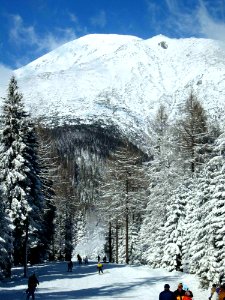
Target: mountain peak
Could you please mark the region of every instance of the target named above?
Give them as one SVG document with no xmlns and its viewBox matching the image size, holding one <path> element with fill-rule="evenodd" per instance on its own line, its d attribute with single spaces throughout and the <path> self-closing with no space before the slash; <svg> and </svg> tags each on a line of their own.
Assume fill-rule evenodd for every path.
<svg viewBox="0 0 225 300">
<path fill-rule="evenodd" d="M 191 89 L 195 92 L 197 97 L 211 114 L 220 116 L 224 110 L 225 86 L 225 81 L 220 79 L 225 77 L 225 54 L 224 49 L 219 47 L 217 41 L 202 39 L 173 39 L 160 35 L 144 40 L 134 36 L 127 36 L 112 34 L 91 34 L 72 41 L 43 56 L 24 67 L 15 71 L 20 86 L 27 106 L 34 117 L 42 117 L 49 121 L 56 119 L 60 122 L 74 122 L 78 119 L 90 123 L 99 119 L 117 124 L 125 132 L 131 132 L 136 136 L 138 131 L 143 135 L 147 130 L 149 119 L 153 117 L 160 104 L 166 105 L 171 118 L 175 116 L 177 107 L 187 98 Z"/>
</svg>

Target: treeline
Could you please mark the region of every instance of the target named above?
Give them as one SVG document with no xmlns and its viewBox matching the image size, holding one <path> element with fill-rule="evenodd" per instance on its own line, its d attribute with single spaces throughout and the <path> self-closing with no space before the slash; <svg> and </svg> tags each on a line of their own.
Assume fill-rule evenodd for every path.
<svg viewBox="0 0 225 300">
<path fill-rule="evenodd" d="M 225 225 L 225 178 L 224 169 L 225 165 L 224 154 L 225 145 L 224 135 L 216 124 L 210 123 L 205 110 L 192 91 L 178 112 L 175 120 L 170 119 L 165 106 L 160 106 L 154 120 L 149 121 L 150 151 L 150 161 L 141 163 L 141 157 L 122 148 L 115 151 L 110 158 L 101 189 L 102 194 L 100 203 L 105 203 L 106 213 L 102 212 L 107 220 L 109 231 L 106 246 L 110 258 L 114 261 L 119 262 L 148 264 L 155 268 L 159 267 L 196 274 L 200 277 L 202 286 L 207 286 L 211 282 L 219 282 L 219 278 L 224 271 L 225 261 L 224 253 L 225 247 L 224 231 Z"/>
</svg>

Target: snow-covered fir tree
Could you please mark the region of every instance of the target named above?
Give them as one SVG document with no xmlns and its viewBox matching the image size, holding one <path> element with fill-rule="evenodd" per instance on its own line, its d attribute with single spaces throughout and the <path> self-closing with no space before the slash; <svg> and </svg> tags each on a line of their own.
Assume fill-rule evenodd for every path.
<svg viewBox="0 0 225 300">
<path fill-rule="evenodd" d="M 224 134 L 217 139 L 216 144 L 214 157 L 206 164 L 201 180 L 204 190 L 204 197 L 199 205 L 202 214 L 200 232 L 200 239 L 198 242 L 201 247 L 201 257 L 198 257 L 198 263 L 199 267 L 195 272 L 200 276 L 203 286 L 207 285 L 211 282 L 218 282 L 220 275 L 224 272 L 225 262 L 224 248 L 225 248 L 224 232 L 225 224 L 225 205 L 224 201 L 225 197 L 225 190 L 224 186 L 225 182 L 225 164 L 224 147 L 225 143 Z"/>
<path fill-rule="evenodd" d="M 31 255 L 31 249 L 37 248 L 41 240 L 41 221 L 43 213 L 43 203 L 42 184 L 39 175 L 39 171 L 37 153 L 37 147 L 34 126 L 24 108 L 23 99 L 22 94 L 19 93 L 16 78 L 12 77 L 9 84 L 8 93 L 7 97 L 4 99 L 2 120 L 0 166 L 1 170 L 0 181 L 3 193 L 2 196 L 6 212 L 14 226 L 12 234 L 13 240 L 13 254 L 14 264 L 24 264 L 24 274 L 26 277 L 26 267 L 29 253 Z"/>
<path fill-rule="evenodd" d="M 162 267 L 164 267 L 171 271 L 174 270 L 181 270 L 183 255 L 183 249 L 185 233 L 185 217 L 187 216 L 186 209 L 186 195 L 188 192 L 188 183 L 186 180 L 186 185 L 182 184 L 180 185 L 173 191 L 174 193 L 169 200 L 169 205 L 167 208 L 166 217 L 166 221 L 164 225 L 164 235 L 165 233 L 163 243 Z"/>
<path fill-rule="evenodd" d="M 1 185 L 0 188 L 0 230 L 1 234 L 0 239 L 0 280 L 11 276 L 11 268 L 13 263 L 12 260 L 12 254 L 13 250 L 12 243 L 12 223 L 11 223 L 9 218 L 6 213 L 4 203 L 3 204 Z"/>
</svg>

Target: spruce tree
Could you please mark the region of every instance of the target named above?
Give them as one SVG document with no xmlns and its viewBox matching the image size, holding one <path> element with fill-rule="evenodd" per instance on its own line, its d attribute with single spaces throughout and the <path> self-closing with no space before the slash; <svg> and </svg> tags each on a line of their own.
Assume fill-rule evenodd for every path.
<svg viewBox="0 0 225 300">
<path fill-rule="evenodd" d="M 208 286 L 210 282 L 218 282 L 221 274 L 224 270 L 225 262 L 224 248 L 225 248 L 224 232 L 225 222 L 225 206 L 224 202 L 225 192 L 225 177 L 224 173 L 225 167 L 224 135 L 222 135 L 217 139 L 214 156 L 206 165 L 201 180 L 204 186 L 205 197 L 200 206 L 203 217 L 202 216 L 201 237 L 199 243 L 203 249 L 201 257 L 199 260 L 199 267 L 196 272 L 200 277 L 203 286 Z"/>
<path fill-rule="evenodd" d="M 8 95 L 4 100 L 2 122 L 1 147 L 0 157 L 1 165 L 0 180 L 3 192 L 3 201 L 8 215 L 14 227 L 12 234 L 13 240 L 13 256 L 15 265 L 23 263 L 24 267 L 24 276 L 26 276 L 27 268 L 27 262 L 29 250 L 37 247 L 40 240 L 41 224 L 43 204 L 42 184 L 39 175 L 38 159 L 36 154 L 37 148 L 34 126 L 24 108 L 23 99 L 22 95 L 19 91 L 15 77 L 12 77 L 9 84 Z"/>
<path fill-rule="evenodd" d="M 5 209 L 2 197 L 3 192 L 1 188 L 0 189 L 0 230 L 1 234 L 0 239 L 0 280 L 11 276 L 12 258 L 12 236 L 11 238 L 12 232 L 12 228 L 11 230 L 12 225 L 5 211 Z"/>
</svg>

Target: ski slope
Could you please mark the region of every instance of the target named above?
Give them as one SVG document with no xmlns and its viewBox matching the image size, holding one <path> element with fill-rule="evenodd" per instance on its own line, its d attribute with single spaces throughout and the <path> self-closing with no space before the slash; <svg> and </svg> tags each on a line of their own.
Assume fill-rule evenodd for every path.
<svg viewBox="0 0 225 300">
<path fill-rule="evenodd" d="M 162 269 L 152 269 L 147 266 L 136 266 L 109 264 L 104 264 L 104 274 L 99 275 L 96 266 L 96 262 L 90 262 L 89 265 L 79 265 L 75 261 L 72 274 L 67 272 L 67 266 L 66 262 L 53 263 L 48 263 L 32 267 L 29 267 L 29 274 L 35 271 L 40 283 L 36 292 L 36 300 L 41 299 L 45 300 L 49 299 L 54 300 L 90 299 L 95 300 L 97 299 L 102 300 L 116 299 L 121 300 L 127 299 L 144 300 L 158 300 L 159 294 L 163 289 L 164 283 L 169 283 L 172 291 L 176 289 L 179 282 L 181 282 L 192 290 L 194 295 L 194 300 L 199 300 L 208 299 L 209 291 L 199 289 L 199 280 L 193 275 L 184 274 L 179 272 L 168 272 Z M 12 280 L 0 284 L 0 300 L 15 300 L 26 299 L 25 291 L 27 284 L 27 279 L 23 277 L 22 268 L 14 268 L 13 273 Z"/>
</svg>

